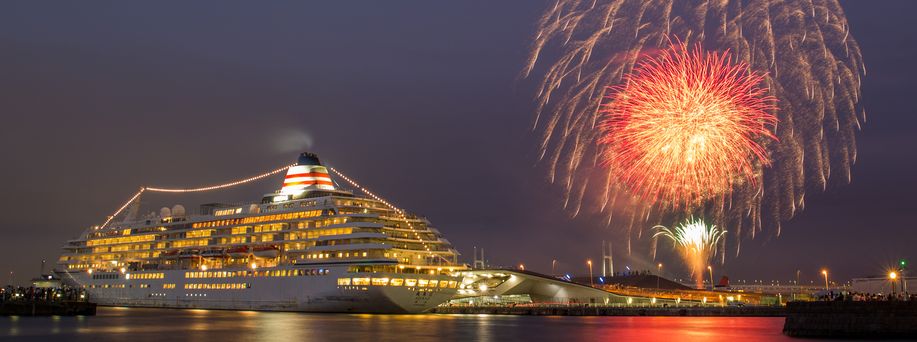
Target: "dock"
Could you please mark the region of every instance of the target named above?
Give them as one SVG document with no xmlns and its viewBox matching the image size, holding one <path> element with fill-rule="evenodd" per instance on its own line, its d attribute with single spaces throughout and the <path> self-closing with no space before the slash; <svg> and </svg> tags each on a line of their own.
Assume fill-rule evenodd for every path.
<svg viewBox="0 0 917 342">
<path fill-rule="evenodd" d="M 680 307 L 646 306 L 605 306 L 562 305 L 558 306 L 442 306 L 435 308 L 430 312 L 440 314 L 480 314 L 503 315 L 554 316 L 677 316 L 700 317 L 782 317 L 786 315 L 783 306 L 758 306 L 730 307 L 708 306 L 692 307 L 684 306 Z"/>
<path fill-rule="evenodd" d="M 84 290 L 65 286 L 59 287 L 16 287 L 8 286 L 0 289 L 0 316 L 63 316 L 96 315 L 96 304 L 89 302 Z"/>
<path fill-rule="evenodd" d="M 96 314 L 96 304 L 87 302 L 52 302 L 30 301 L 19 301 L 15 302 L 6 302 L 0 303 L 0 316 L 76 316 L 81 315 L 90 316 Z"/>
<path fill-rule="evenodd" d="M 847 338 L 902 338 L 913 339 L 917 338 L 917 301 L 823 301 L 819 302 L 793 302 L 787 303 L 787 312 L 783 334 L 793 337 L 832 338 L 840 337 Z"/>
</svg>

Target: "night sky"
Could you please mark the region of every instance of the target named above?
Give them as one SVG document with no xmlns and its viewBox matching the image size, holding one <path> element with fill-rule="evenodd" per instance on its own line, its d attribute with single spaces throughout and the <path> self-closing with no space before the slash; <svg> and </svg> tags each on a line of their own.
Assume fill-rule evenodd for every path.
<svg viewBox="0 0 917 342">
<path fill-rule="evenodd" d="M 37 275 L 42 258 L 54 262 L 63 244 L 91 225 L 99 224 L 141 186 L 198 186 L 249 176 L 290 163 L 305 149 L 400 206 L 428 217 L 471 262 L 472 246 L 484 246 L 487 258 L 494 265 L 518 265 L 548 273 L 555 257 L 562 272 L 585 273 L 585 259 L 600 260 L 600 239 L 616 241 L 615 267 L 651 268 L 646 252 L 625 253 L 619 232 L 606 228 L 598 215 L 583 215 L 573 219 L 563 210 L 559 187 L 548 183 L 543 165 L 536 163 L 537 132 L 532 132 L 535 80 L 518 78 L 538 16 L 551 1 L 492 1 L 220 2 L 4 2 L 0 7 L 0 215 L 0 284 L 6 283 L 12 270 L 18 283 Z M 804 281 L 817 280 L 820 267 L 828 267 L 834 280 L 879 273 L 902 256 L 917 262 L 917 204 L 913 199 L 917 191 L 917 117 L 913 110 L 917 95 L 917 27 L 913 18 L 917 1 L 844 1 L 852 33 L 861 45 L 868 71 L 863 84 L 863 101 L 869 117 L 858 137 L 859 153 L 851 184 L 808 193 L 805 211 L 783 226 L 782 236 L 744 241 L 740 256 L 731 255 L 715 272 L 736 279 L 793 279 L 798 268 Z M 208 201 L 253 201 L 280 187 L 281 176 L 231 190 L 194 196 L 154 194 L 143 197 L 146 212 L 179 202 L 189 208 Z M 669 275 L 685 275 L 677 260 L 663 256 Z"/>
</svg>

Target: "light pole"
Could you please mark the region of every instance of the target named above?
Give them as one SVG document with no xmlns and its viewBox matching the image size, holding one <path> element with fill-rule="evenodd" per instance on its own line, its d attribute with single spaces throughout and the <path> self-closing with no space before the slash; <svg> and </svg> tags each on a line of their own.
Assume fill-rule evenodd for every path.
<svg viewBox="0 0 917 342">
<path fill-rule="evenodd" d="M 594 287 L 594 283 L 592 266 L 592 262 L 591 260 L 587 260 L 587 264 L 589 269 L 589 274 L 590 284 L 593 288 Z"/>
<path fill-rule="evenodd" d="M 825 281 L 825 288 L 826 292 L 829 291 L 828 278 L 828 273 L 826 269 L 823 269 L 821 273 L 823 274 Z"/>
<path fill-rule="evenodd" d="M 796 288 L 793 294 L 793 298 L 795 301 L 796 297 L 797 293 L 795 293 L 799 291 L 800 270 L 798 268 L 796 271 L 796 281 L 795 286 Z"/>
<path fill-rule="evenodd" d="M 709 271 L 711 286 L 711 291 L 715 290 L 714 284 L 713 281 L 713 273 L 712 266 L 709 266 L 708 264 L 707 268 Z"/>
<path fill-rule="evenodd" d="M 554 259 L 552 261 L 552 276 L 556 276 L 556 265 L 557 261 L 558 260 Z"/>
<path fill-rule="evenodd" d="M 888 276 L 889 276 L 891 287 L 891 293 L 894 295 L 896 291 L 895 288 L 895 281 L 897 278 L 897 273 L 893 271 L 891 271 Z"/>
<path fill-rule="evenodd" d="M 660 263 L 657 266 L 657 276 L 656 274 L 657 280 L 657 285 L 656 287 L 657 291 L 659 290 L 660 286 L 660 279 L 659 279 L 661 276 L 661 269 L 663 265 L 664 264 Z"/>
</svg>

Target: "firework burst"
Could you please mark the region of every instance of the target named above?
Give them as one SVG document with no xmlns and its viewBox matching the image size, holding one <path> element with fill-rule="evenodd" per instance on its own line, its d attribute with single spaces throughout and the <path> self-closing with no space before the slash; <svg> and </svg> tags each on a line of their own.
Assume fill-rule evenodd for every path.
<svg viewBox="0 0 917 342">
<path fill-rule="evenodd" d="M 768 1 L 748 0 L 557 0 L 540 19 L 523 77 L 539 75 L 535 128 L 542 133 L 540 152 L 551 182 L 560 184 L 566 192 L 565 205 L 575 217 L 588 204 L 605 215 L 608 226 L 623 226 L 628 242 L 642 233 L 641 227 L 698 215 L 732 228 L 737 254 L 740 236 L 753 236 L 765 230 L 779 235 L 781 222 L 791 218 L 804 207 L 806 191 L 825 189 L 830 180 L 850 182 L 850 168 L 856 158 L 855 134 L 866 114 L 858 110 L 861 74 L 866 74 L 858 44 L 851 35 L 842 9 L 837 0 Z M 664 190 L 666 172 L 660 172 L 655 180 L 645 176 L 629 177 L 627 172 L 603 163 L 624 138 L 610 137 L 611 130 L 602 123 L 612 109 L 602 110 L 608 87 L 626 87 L 624 79 L 637 74 L 641 62 L 658 51 L 668 49 L 673 36 L 690 45 L 699 44 L 706 51 L 728 51 L 735 64 L 744 63 L 750 74 L 763 76 L 762 88 L 779 101 L 779 110 L 773 112 L 780 123 L 772 130 L 776 141 L 767 137 L 757 141 L 763 152 L 751 147 L 753 158 L 725 163 L 738 178 L 727 177 L 709 185 L 685 180 L 679 189 Z M 679 208 L 646 198 L 688 199 L 691 208 Z M 752 144 L 738 144 L 748 151 Z M 747 137 L 763 134 L 749 131 Z M 749 166 L 754 176 L 748 179 Z M 639 172 L 649 171 L 649 165 Z"/>
<path fill-rule="evenodd" d="M 653 227 L 655 232 L 653 236 L 654 240 L 661 237 L 670 239 L 673 243 L 673 248 L 679 251 L 684 262 L 690 269 L 699 288 L 703 285 L 703 272 L 705 267 L 716 254 L 719 245 L 726 234 L 726 230 L 721 229 L 714 225 L 708 225 L 701 219 L 689 218 L 672 229 L 659 225 Z"/>
<path fill-rule="evenodd" d="M 672 206 L 688 207 L 702 203 L 705 199 L 731 191 L 736 182 L 756 182 L 758 164 L 770 164 L 765 150 L 756 140 L 762 137 L 774 139 L 771 132 L 777 120 L 770 112 L 775 110 L 774 99 L 760 85 L 764 77 L 750 72 L 744 63 L 732 63 L 728 53 L 704 53 L 698 45 L 692 52 L 685 44 L 675 43 L 657 57 L 645 60 L 624 78 L 623 85 L 612 87 L 610 96 L 600 111 L 603 115 L 599 143 L 604 145 L 603 164 L 608 167 L 614 179 L 626 184 L 630 191 L 649 203 L 661 201 Z"/>
</svg>

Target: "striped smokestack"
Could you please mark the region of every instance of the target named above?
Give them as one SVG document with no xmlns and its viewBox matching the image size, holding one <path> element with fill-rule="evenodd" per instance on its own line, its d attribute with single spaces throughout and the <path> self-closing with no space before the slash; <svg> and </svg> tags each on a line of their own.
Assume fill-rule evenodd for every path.
<svg viewBox="0 0 917 342">
<path fill-rule="evenodd" d="M 293 195 L 299 195 L 306 191 L 317 190 L 335 190 L 335 188 L 328 171 L 326 167 L 322 166 L 318 156 L 312 153 L 305 152 L 300 155 L 296 165 L 288 169 L 281 192 L 282 194 Z"/>
</svg>

